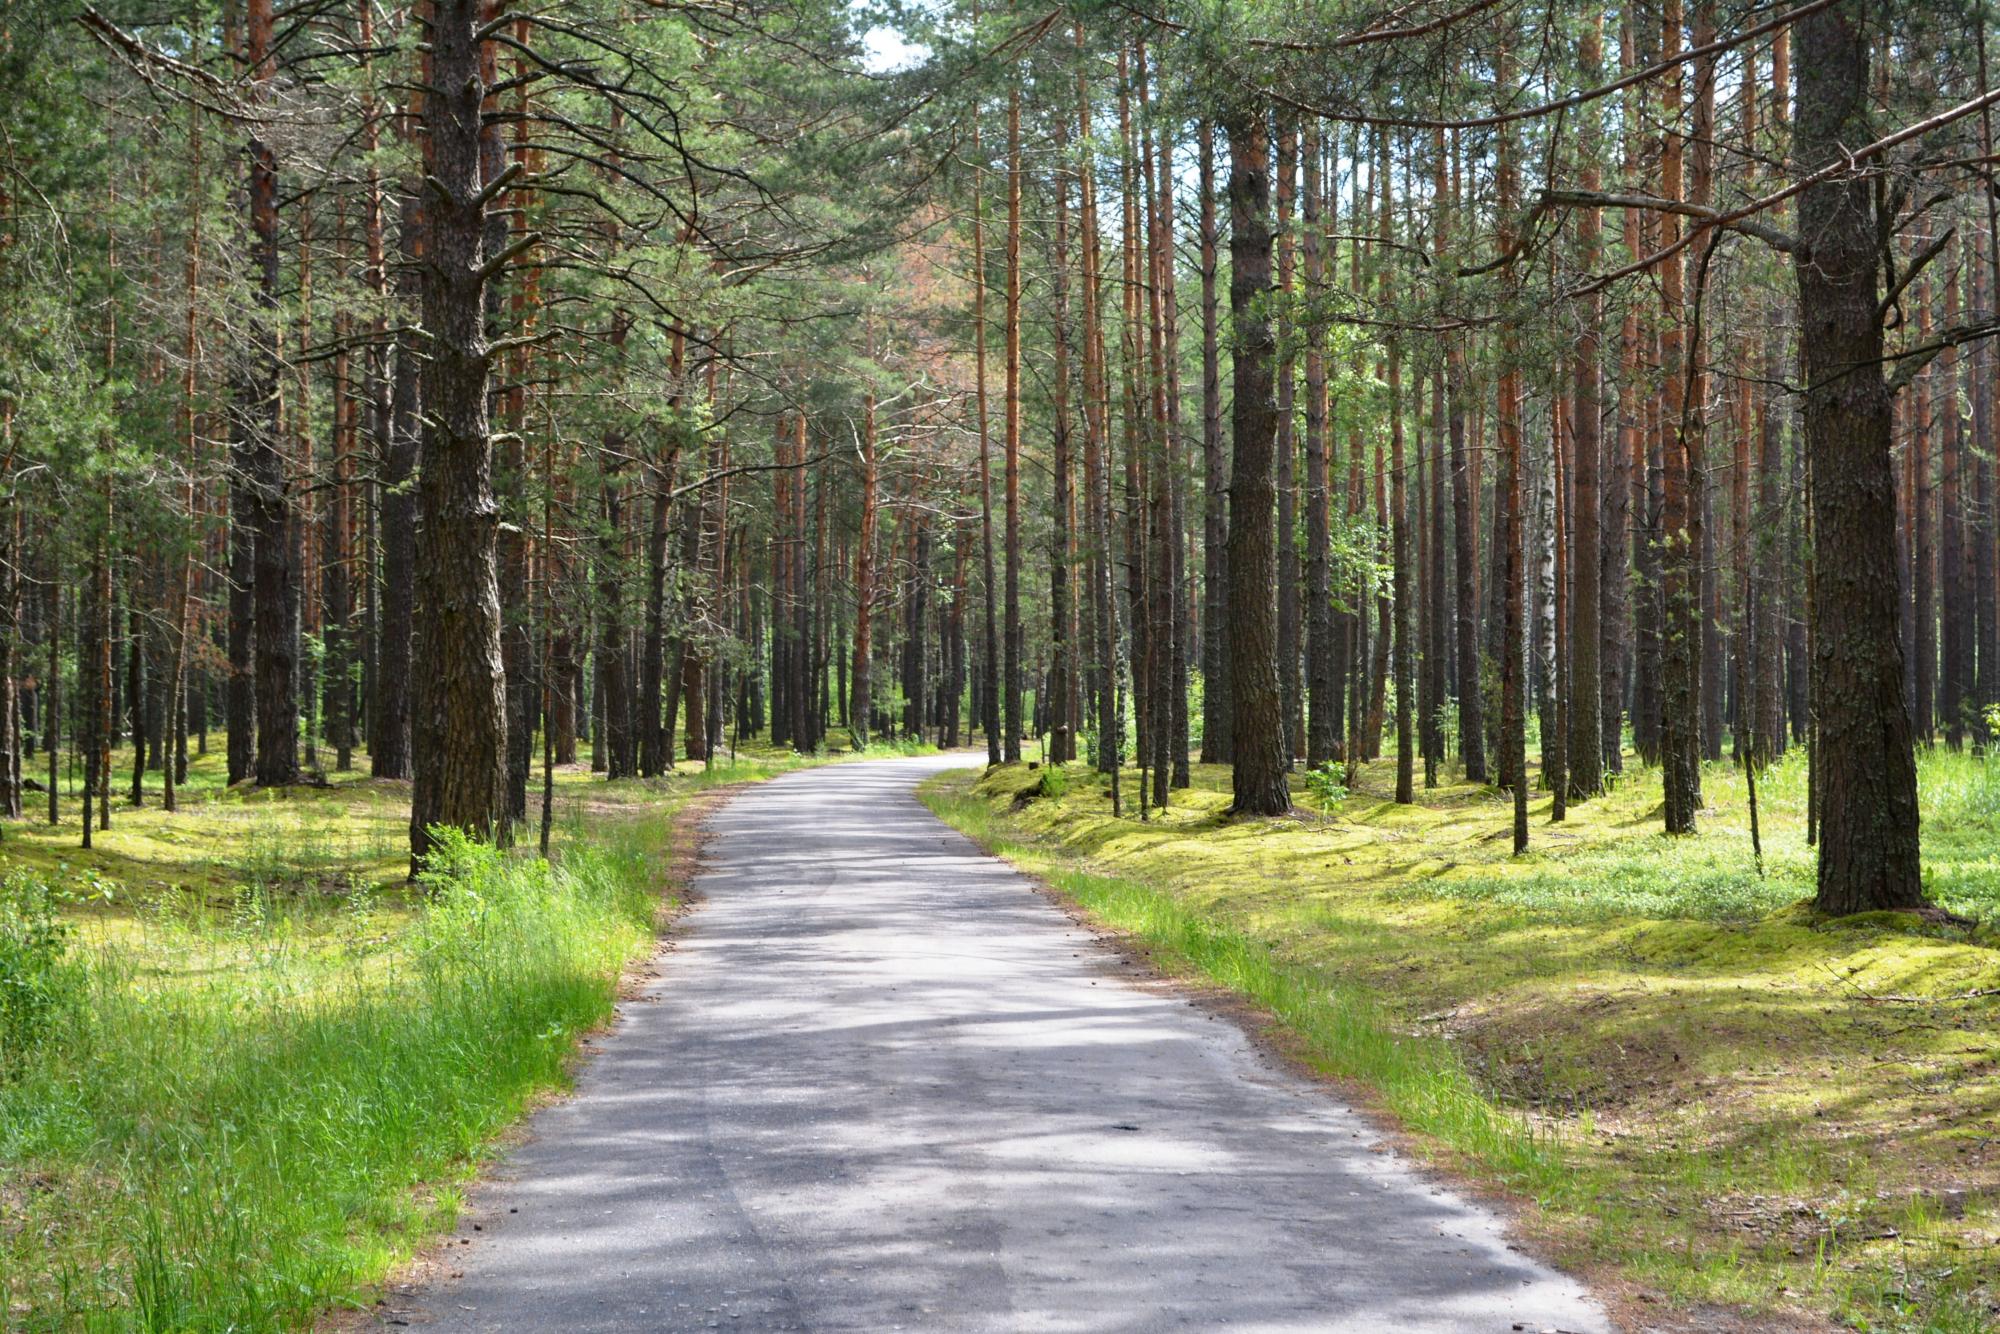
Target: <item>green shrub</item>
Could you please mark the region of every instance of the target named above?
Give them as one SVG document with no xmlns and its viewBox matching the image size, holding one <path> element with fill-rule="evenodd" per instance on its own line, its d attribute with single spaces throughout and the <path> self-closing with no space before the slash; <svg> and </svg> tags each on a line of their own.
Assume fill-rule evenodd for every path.
<svg viewBox="0 0 2000 1334">
<path fill-rule="evenodd" d="M 1042 769 L 1038 785 L 1038 792 L 1041 797 L 1051 799 L 1059 799 L 1065 795 L 1068 786 L 1065 769 L 1059 765 L 1047 765 Z"/>
<path fill-rule="evenodd" d="M 58 894 L 49 884 L 18 870 L 0 881 L 0 1080 L 8 1077 L 28 1053 L 40 1046 L 57 1019 L 75 1001 L 82 985 L 82 971 L 70 960 L 71 928 L 56 916 Z"/>
<path fill-rule="evenodd" d="M 1315 802 L 1324 810 L 1330 809 L 1346 798 L 1348 793 L 1340 766 L 1332 761 L 1326 761 L 1316 768 L 1306 771 L 1303 777 L 1304 784 Z"/>
</svg>

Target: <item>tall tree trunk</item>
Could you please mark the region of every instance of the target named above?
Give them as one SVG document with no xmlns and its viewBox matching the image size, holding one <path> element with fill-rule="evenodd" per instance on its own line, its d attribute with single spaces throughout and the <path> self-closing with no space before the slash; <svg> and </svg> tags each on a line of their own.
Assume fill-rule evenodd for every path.
<svg viewBox="0 0 2000 1334">
<path fill-rule="evenodd" d="M 1323 331 L 1316 322 L 1309 331 L 1305 361 L 1306 408 L 1305 455 L 1306 682 L 1307 693 L 1305 755 L 1307 767 L 1313 770 L 1335 759 L 1339 750 L 1340 682 L 1336 675 L 1335 624 L 1332 584 L 1327 376 Z M 1308 118 L 1304 137 L 1305 193 L 1303 210 L 1305 283 L 1309 299 L 1322 300 L 1326 286 L 1327 245 L 1320 216 L 1324 184 L 1322 180 L 1322 148 L 1316 119 Z"/>
<path fill-rule="evenodd" d="M 1511 785 L 1514 799 L 1513 848 L 1517 855 L 1528 847 L 1527 784 L 1525 769 L 1525 697 L 1528 633 L 1525 604 L 1525 475 L 1521 420 L 1521 385 L 1518 316 L 1501 323 L 1501 361 L 1496 418 L 1500 450 L 1496 489 L 1496 541 L 1504 541 L 1502 568 L 1503 602 L 1500 668 L 1502 779 Z M 1515 147 L 1510 129 L 1501 129 L 1496 166 L 1497 209 L 1501 220 L 1498 244 L 1503 254 L 1513 245 L 1512 222 L 1517 197 L 1517 171 L 1514 160 Z M 1499 82 L 1505 87 L 1512 73 L 1504 36 L 1497 60 Z"/>
<path fill-rule="evenodd" d="M 1601 344 L 1602 298 L 1594 293 L 1585 299 L 1574 364 L 1570 433 L 1572 498 L 1568 508 L 1573 544 L 1569 562 L 1574 592 L 1569 607 L 1566 770 L 1568 799 L 1578 802 L 1600 795 L 1603 789 L 1601 538 L 1602 502 L 1600 475 L 1602 448 Z M 1597 265 L 1602 217 L 1596 208 L 1583 209 L 1578 219 L 1579 262 L 1587 271 Z M 1599 188 L 1599 121 L 1594 113 L 1587 114 L 1580 179 L 1583 190 Z M 1587 15 L 1584 20 L 1581 50 L 1583 78 L 1595 83 L 1601 61 L 1601 16 Z"/>
<path fill-rule="evenodd" d="M 987 385 L 986 264 L 984 245 L 983 158 L 977 115 L 973 117 L 972 137 L 973 177 L 973 261 L 977 431 L 979 439 L 983 628 L 980 689 L 976 692 L 980 725 L 986 735 L 989 767 L 1003 762 L 999 704 L 999 675 L 1000 653 L 996 597 L 998 587 L 993 547 L 991 460 Z"/>
<path fill-rule="evenodd" d="M 1279 307 L 1276 400 L 1277 576 L 1277 648 L 1286 763 L 1307 750 L 1304 721 L 1305 699 L 1301 650 L 1300 562 L 1296 537 L 1298 500 L 1296 418 L 1297 367 L 1290 310 L 1296 283 L 1296 246 L 1293 222 L 1297 192 L 1297 122 L 1289 117 L 1281 117 L 1277 139 L 1277 175 L 1275 189 Z"/>
<path fill-rule="evenodd" d="M 1072 443 L 1069 295 L 1069 181 L 1059 173 L 1052 182 L 1056 193 L 1053 246 L 1051 258 L 1053 370 L 1052 534 L 1049 555 L 1051 648 L 1049 761 L 1058 765 L 1074 760 L 1078 720 L 1071 705 L 1075 692 L 1074 602 L 1070 578 L 1075 560 Z M 1057 150 L 1067 152 L 1066 116 L 1057 118 Z"/>
<path fill-rule="evenodd" d="M 1701 357 L 1699 345 L 1689 348 L 1685 328 L 1684 264 L 1678 252 L 1661 264 L 1660 284 L 1664 323 L 1661 337 L 1662 428 L 1664 432 L 1662 480 L 1662 690 L 1660 716 L 1665 830 L 1674 834 L 1694 833 L 1699 797 L 1700 743 L 1699 681 L 1700 623 L 1699 523 L 1694 488 L 1700 485 L 1700 403 L 1692 390 L 1688 359 Z M 1681 197 L 1682 141 L 1671 127 L 1665 132 L 1660 185 L 1665 198 Z M 1679 0 L 1665 0 L 1662 23 L 1666 59 L 1677 58 L 1681 48 L 1682 11 Z M 1681 75 L 1678 65 L 1663 78 L 1662 123 L 1672 127 L 1681 113 Z M 1680 239 L 1678 215 L 1661 214 L 1662 243 L 1671 244 Z"/>
<path fill-rule="evenodd" d="M 430 850 L 433 826 L 454 826 L 483 838 L 503 839 L 506 831 L 506 707 L 497 570 L 498 513 L 492 486 L 492 443 L 488 427 L 489 346 L 484 331 L 484 291 L 503 255 L 485 254 L 485 203 L 479 142 L 484 84 L 479 40 L 479 0 L 435 0 L 430 29 L 432 80 L 424 105 L 429 165 L 428 259 L 422 282 L 423 326 L 429 336 L 421 382 L 424 408 L 419 472 L 414 740 L 415 768 L 411 822 L 411 853 L 419 860 Z"/>
<path fill-rule="evenodd" d="M 1922 906 L 1916 779 L 1909 718 L 1902 706 L 1894 572 L 1890 402 L 1883 379 L 1878 235 L 1871 180 L 1852 170 L 1810 185 L 1798 197 L 1798 230 L 1805 253 L 1793 266 L 1799 286 L 1813 556 L 1815 771 L 1819 777 L 1820 837 L 1816 906 L 1829 914 Z M 1843 0 L 1798 21 L 1795 169 L 1803 179 L 1839 161 L 1852 146 L 1871 141 L 1869 86 L 1871 29 L 1862 0 Z"/>
<path fill-rule="evenodd" d="M 1939 584 L 1942 644 L 1939 708 L 1948 746 L 1955 750 L 1964 746 L 1967 686 L 1971 664 L 1971 611 L 1966 598 L 1968 583 L 1960 403 L 1960 352 L 1954 348 L 1942 353 L 1933 370 L 1933 418 L 1939 430 L 1940 478 L 1939 494 L 1940 522 Z M 1943 281 L 1943 327 L 1955 327 L 1959 318 L 1959 273 L 1953 273 Z"/>
<path fill-rule="evenodd" d="M 380 480 L 382 548 L 381 611 L 372 718 L 371 773 L 380 778 L 409 778 L 412 774 L 412 712 L 417 540 L 417 509 L 414 484 L 421 428 L 420 397 L 422 391 L 420 335 L 404 321 L 396 335 L 386 447 Z M 426 217 L 413 185 L 407 185 L 400 205 L 399 240 L 403 276 L 398 280 L 406 299 L 416 294 L 417 273 L 426 251 Z"/>
<path fill-rule="evenodd" d="M 276 162 L 272 147 L 254 132 L 248 148 L 252 263 L 255 271 L 257 312 L 253 321 L 249 398 L 238 424 L 244 435 L 241 453 L 251 547 L 252 660 L 256 723 L 255 778 L 260 786 L 283 786 L 297 781 L 298 702 L 293 635 L 291 517 L 284 456 L 279 447 L 280 420 L 278 331 L 279 275 Z M 271 49 L 273 26 L 271 0 L 249 0 L 246 12 L 247 61 L 261 98 L 273 72 Z"/>
<path fill-rule="evenodd" d="M 1084 421 L 1084 468 L 1088 533 L 1090 594 L 1098 658 L 1093 667 L 1097 704 L 1097 767 L 1108 776 L 1114 815 L 1121 814 L 1123 723 L 1120 687 L 1124 672 L 1122 643 L 1113 578 L 1109 445 L 1109 389 L 1101 310 L 1101 242 L 1090 141 L 1092 121 L 1087 73 L 1080 61 L 1076 78 L 1078 135 L 1082 157 L 1078 165 L 1082 326 Z M 1074 27 L 1074 41 L 1080 51 L 1086 42 L 1081 20 Z"/>
<path fill-rule="evenodd" d="M 1203 532 L 1204 610 L 1202 632 L 1202 658 L 1204 681 L 1202 760 L 1206 763 L 1229 763 L 1232 758 L 1233 695 L 1228 674 L 1232 656 L 1228 648 L 1228 457 L 1223 428 L 1218 291 L 1220 231 L 1216 204 L 1214 123 L 1204 119 L 1198 128 L 1203 392 Z"/>
<path fill-rule="evenodd" d="M 1020 548 L 1021 343 L 1021 242 L 1023 178 L 1020 91 L 1018 80 L 1010 90 L 1008 116 L 1008 209 L 1006 254 L 1005 323 L 1005 625 L 1003 682 L 1005 735 L 1003 757 L 1006 762 L 1019 762 L 1022 727 L 1022 669 L 1023 629 L 1020 614 Z"/>
<path fill-rule="evenodd" d="M 850 683 L 849 726 L 854 749 L 865 750 L 869 742 L 872 704 L 872 641 L 878 486 L 876 401 L 872 388 L 864 394 L 863 428 L 860 443 L 861 476 L 859 529 L 854 560 L 854 594 L 856 603 Z"/>
<path fill-rule="evenodd" d="M 1273 286 L 1268 135 L 1261 108 L 1233 109 L 1225 128 L 1230 148 L 1231 267 L 1230 306 L 1235 335 L 1232 469 L 1229 546 L 1234 753 L 1232 810 L 1239 814 L 1283 815 L 1291 806 L 1276 647 L 1277 617 L 1273 597 L 1277 568 L 1273 514 L 1275 503 L 1274 339 L 1266 310 Z"/>
<path fill-rule="evenodd" d="M 1752 583 L 1752 637 L 1755 644 L 1755 720 L 1751 748 L 1751 762 L 1761 766 L 1776 758 L 1784 749 L 1780 688 L 1784 647 L 1780 617 L 1783 598 L 1784 518 L 1781 493 L 1782 461 L 1781 408 L 1775 390 L 1768 390 L 1758 395 L 1759 453 L 1756 514 L 1749 540 L 1755 550 Z M 1764 349 L 1763 365 L 1767 384 L 1775 385 L 1782 372 L 1779 335 L 1773 334 Z"/>
</svg>

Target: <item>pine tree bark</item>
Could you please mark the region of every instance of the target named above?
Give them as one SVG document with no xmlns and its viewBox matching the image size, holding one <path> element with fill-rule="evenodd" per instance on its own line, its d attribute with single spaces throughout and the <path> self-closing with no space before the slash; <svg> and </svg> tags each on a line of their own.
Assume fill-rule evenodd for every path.
<svg viewBox="0 0 2000 1334">
<path fill-rule="evenodd" d="M 1939 583 L 1942 653 L 1939 689 L 1939 711 L 1948 746 L 1961 750 L 1965 737 L 1967 684 L 1971 666 L 1971 615 L 1967 600 L 1969 563 L 1966 543 L 1964 468 L 1961 442 L 1960 351 L 1948 348 L 1934 365 L 1934 419 L 1939 431 L 1940 478 L 1939 487 L 1940 530 Z M 1959 273 L 1944 279 L 1942 301 L 1942 321 L 1945 328 L 1955 327 L 1959 319 Z"/>
<path fill-rule="evenodd" d="M 1049 762 L 1060 765 L 1074 760 L 1078 720 L 1072 706 L 1076 694 L 1074 628 L 1076 621 L 1071 575 L 1075 562 L 1071 395 L 1071 331 L 1069 313 L 1069 181 L 1059 172 L 1052 183 L 1056 194 L 1053 246 L 1050 262 L 1052 294 L 1051 337 L 1053 343 L 1052 500 L 1053 528 L 1049 552 L 1051 661 Z M 1067 117 L 1058 117 L 1056 135 L 1058 151 L 1067 154 Z"/>
<path fill-rule="evenodd" d="M 869 744 L 872 703 L 872 655 L 878 484 L 876 401 L 872 389 L 864 393 L 863 427 L 860 442 L 860 518 L 854 562 L 854 594 L 856 603 L 850 683 L 849 724 L 852 742 L 856 750 L 865 750 Z"/>
<path fill-rule="evenodd" d="M 1881 372 L 1880 262 L 1873 186 L 1864 173 L 1851 171 L 1809 185 L 1798 198 L 1798 232 L 1806 253 L 1793 266 L 1799 287 L 1813 554 L 1815 769 L 1819 781 L 1820 840 L 1815 906 L 1829 914 L 1920 907 L 1924 902 L 1920 870 L 1916 779 L 1909 718 L 1902 706 L 1894 571 L 1890 403 Z M 1870 23 L 1862 0 L 1845 0 L 1797 22 L 1795 169 L 1802 179 L 1839 161 L 1852 145 L 1870 142 Z"/>
<path fill-rule="evenodd" d="M 1701 354 L 1688 348 L 1685 328 L 1684 263 L 1678 252 L 1660 265 L 1660 286 L 1664 323 L 1661 335 L 1662 430 L 1661 543 L 1662 658 L 1660 724 L 1665 830 L 1673 835 L 1693 833 L 1699 800 L 1700 734 L 1699 662 L 1700 644 L 1700 553 L 1694 489 L 1700 476 L 1699 403 L 1692 394 L 1687 359 Z M 1682 188 L 1682 142 L 1676 131 L 1667 130 L 1662 153 L 1661 190 L 1666 198 L 1679 198 Z M 1680 51 L 1682 16 L 1680 0 L 1665 0 L 1662 21 L 1665 59 L 1674 59 Z M 1680 114 L 1681 74 L 1677 66 L 1663 78 L 1662 121 L 1671 127 Z M 1664 245 L 1680 240 L 1678 216 L 1663 212 L 1659 221 Z"/>
<path fill-rule="evenodd" d="M 1279 305 L 1276 401 L 1277 535 L 1277 646 L 1284 734 L 1284 753 L 1288 762 L 1306 750 L 1301 649 L 1300 566 L 1296 537 L 1298 497 L 1296 421 L 1297 367 L 1289 312 L 1296 285 L 1296 250 L 1294 220 L 1297 184 L 1297 122 L 1287 117 L 1280 121 L 1277 142 L 1277 175 L 1275 189 Z"/>
<path fill-rule="evenodd" d="M 1272 287 L 1269 140 L 1261 108 L 1234 108 L 1224 126 L 1230 149 L 1231 268 L 1230 305 L 1235 336 L 1232 470 L 1229 545 L 1234 757 L 1231 810 L 1240 815 L 1277 815 L 1290 810 L 1290 797 L 1277 656 L 1277 615 L 1273 597 L 1277 568 L 1274 530 L 1276 425 L 1273 368 L 1276 348 L 1266 310 Z"/>
<path fill-rule="evenodd" d="M 1216 203 L 1214 124 L 1204 119 L 1198 129 L 1202 345 L 1203 463 L 1203 590 L 1202 663 L 1204 680 L 1202 762 L 1229 763 L 1232 757 L 1233 696 L 1228 673 L 1232 656 L 1228 649 L 1228 463 L 1223 426 L 1221 385 L 1218 281 L 1220 233 Z"/>
<path fill-rule="evenodd" d="M 256 721 L 255 778 L 259 786 L 281 786 L 297 782 L 298 702 L 293 634 L 291 515 L 284 456 L 279 447 L 280 420 L 278 332 L 279 276 L 276 159 L 272 147 L 254 134 L 248 147 L 252 263 L 256 279 L 256 307 L 252 330 L 252 368 L 238 428 L 244 432 L 241 453 L 251 546 L 252 663 Z M 248 62 L 261 99 L 273 73 L 271 50 L 273 23 L 271 0 L 248 0 L 245 18 Z"/>
<path fill-rule="evenodd" d="M 1021 247 L 1023 175 L 1020 92 L 1018 83 L 1010 90 L 1008 116 L 1008 211 L 1006 252 L 1005 325 L 1005 553 L 1005 618 L 1003 683 L 1005 731 L 1003 757 L 1009 764 L 1021 760 L 1023 627 L 1020 612 L 1021 517 L 1020 456 L 1022 422 L 1021 381 L 1022 294 Z"/>
<path fill-rule="evenodd" d="M 410 830 L 413 859 L 420 860 L 432 848 L 431 828 L 450 825 L 482 838 L 503 839 L 506 831 L 506 708 L 497 571 L 498 512 L 492 485 L 492 444 L 488 423 L 489 348 L 484 328 L 484 296 L 497 256 L 486 255 L 486 210 L 480 160 L 481 109 L 485 91 L 478 31 L 482 15 L 479 0 L 435 0 L 430 29 L 432 76 L 424 105 L 427 140 L 428 253 L 421 286 L 426 358 L 421 376 L 424 408 L 419 466 L 414 741 L 415 769 Z"/>
<path fill-rule="evenodd" d="M 1602 668 L 1600 655 L 1603 631 L 1600 473 L 1602 453 L 1601 336 L 1603 314 L 1601 296 L 1594 293 L 1583 302 L 1581 331 L 1574 360 L 1569 437 L 1572 493 L 1568 518 L 1573 541 L 1569 562 L 1574 591 L 1566 611 L 1569 624 L 1566 748 L 1567 799 L 1585 802 L 1603 792 Z M 1601 214 L 1589 207 L 1578 215 L 1579 262 L 1587 272 L 1596 266 L 1600 246 Z M 1598 121 L 1593 113 L 1586 120 L 1579 185 L 1588 192 L 1599 188 Z M 1595 83 L 1601 61 L 1601 17 L 1585 16 L 1580 53 L 1584 80 Z"/>
<path fill-rule="evenodd" d="M 418 334 L 405 320 L 396 335 L 385 455 L 381 464 L 380 501 L 382 544 L 381 608 L 374 698 L 372 708 L 371 772 L 377 778 L 409 778 L 412 774 L 412 710 L 417 542 L 417 510 L 414 482 L 419 446 L 422 353 Z M 416 296 L 417 273 L 425 254 L 425 214 L 412 182 L 400 202 L 399 241 L 402 276 L 398 281 L 406 299 Z"/>
<path fill-rule="evenodd" d="M 1499 447 L 1499 468 L 1496 477 L 1496 541 L 1503 544 L 1499 562 L 1503 597 L 1500 666 L 1502 781 L 1511 786 L 1514 806 L 1513 849 L 1517 855 L 1528 846 L 1525 716 L 1528 633 L 1525 600 L 1526 478 L 1521 419 L 1521 363 L 1517 317 L 1509 317 L 1501 325 L 1501 368 L 1497 389 L 1496 422 Z M 1503 254 L 1513 245 L 1512 222 L 1519 190 L 1513 136 L 1505 127 L 1500 133 L 1496 165 L 1497 209 L 1502 220 L 1497 240 Z M 1503 36 L 1496 62 L 1500 83 L 1504 86 L 1512 75 L 1509 53 Z"/>
<path fill-rule="evenodd" d="M 1305 753 L 1307 768 L 1314 769 L 1337 758 L 1340 684 L 1335 674 L 1335 621 L 1331 583 L 1330 465 L 1328 455 L 1328 392 L 1324 339 L 1316 325 L 1309 332 L 1305 362 L 1306 412 L 1305 449 L 1306 687 L 1307 691 Z M 1322 178 L 1322 148 L 1316 119 L 1307 119 L 1304 136 L 1305 181 L 1303 210 L 1305 287 L 1310 300 L 1322 299 L 1326 285 L 1326 246 L 1320 214 L 1324 184 Z"/>
</svg>

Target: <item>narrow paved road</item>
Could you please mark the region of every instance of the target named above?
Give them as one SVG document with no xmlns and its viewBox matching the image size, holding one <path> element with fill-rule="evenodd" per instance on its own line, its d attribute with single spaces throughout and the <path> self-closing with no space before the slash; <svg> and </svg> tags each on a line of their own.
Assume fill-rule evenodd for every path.
<svg viewBox="0 0 2000 1334">
<path fill-rule="evenodd" d="M 701 903 L 645 992 L 582 1075 L 577 1095 L 535 1117 L 530 1140 L 482 1190 L 449 1259 L 464 1275 L 423 1290 L 414 1320 L 442 1330 L 1151 1331 L 1169 1329 L 1416 1331 L 1606 1330 L 1608 1321 L 1578 1284 L 1511 1251 L 1494 1216 L 1416 1175 L 1350 1109 L 1261 1056 L 1239 1030 L 1142 978 L 1000 863 L 936 820 L 911 795 L 915 782 L 955 759 L 847 763 L 794 774 L 746 791 L 714 816 Z"/>
</svg>

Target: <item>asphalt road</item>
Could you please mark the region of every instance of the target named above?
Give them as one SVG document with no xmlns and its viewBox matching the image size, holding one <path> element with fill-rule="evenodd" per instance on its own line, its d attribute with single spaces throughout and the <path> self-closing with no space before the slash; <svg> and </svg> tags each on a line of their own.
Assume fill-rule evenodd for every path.
<svg viewBox="0 0 2000 1334">
<path fill-rule="evenodd" d="M 535 1116 L 529 1139 L 479 1191 L 446 1262 L 461 1273 L 396 1302 L 398 1318 L 440 1330 L 1446 1331 L 1606 1330 L 1607 1319 L 1579 1284 L 1511 1250 L 1496 1215 L 1426 1180 L 1326 1090 L 1277 1067 L 1236 1028 L 1147 977 L 1081 929 L 1012 871 L 933 818 L 911 795 L 919 779 L 962 757 L 841 764 L 790 775 L 746 791 L 714 816 L 699 906 L 568 1099 Z"/>
</svg>

